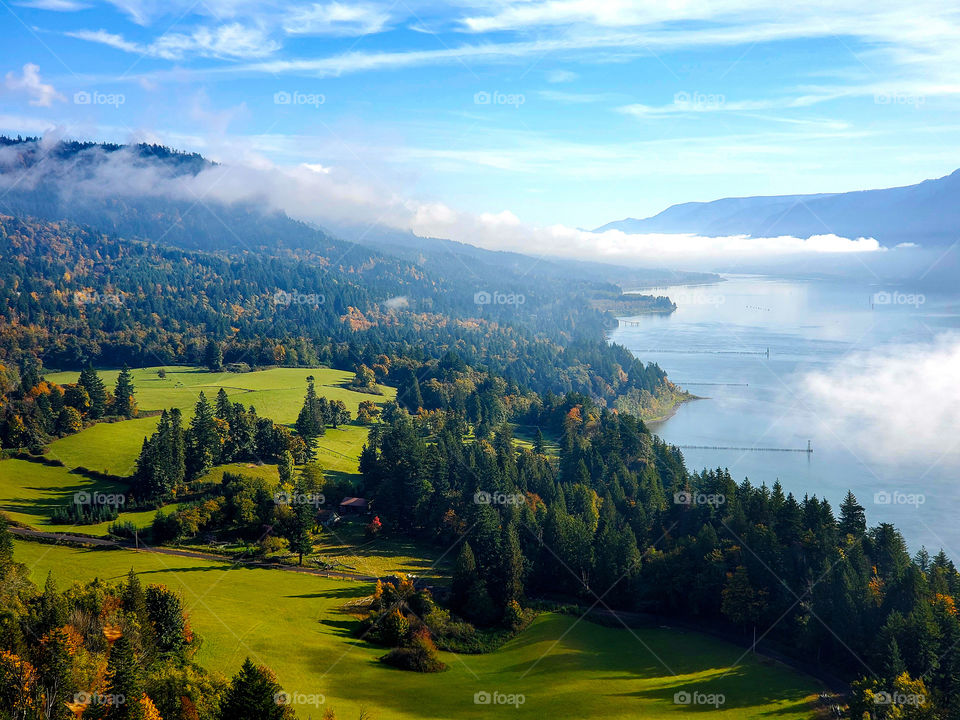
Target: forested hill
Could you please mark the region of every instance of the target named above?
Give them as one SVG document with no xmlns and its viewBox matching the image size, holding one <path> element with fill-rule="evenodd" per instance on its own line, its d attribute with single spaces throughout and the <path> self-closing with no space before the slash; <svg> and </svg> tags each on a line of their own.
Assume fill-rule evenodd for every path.
<svg viewBox="0 0 960 720">
<path fill-rule="evenodd" d="M 489 260 L 465 265 L 442 251 L 404 258 L 338 239 L 307 224 L 247 203 L 226 204 L 151 194 L 138 168 L 143 165 L 158 178 L 183 177 L 210 165 L 201 157 L 154 146 L 123 147 L 85 143 L 52 144 L 29 138 L 3 141 L 0 151 L 0 256 L 0 290 L 4 303 L 0 361 L 18 361 L 25 354 L 37 355 L 48 367 L 75 368 L 90 362 L 101 365 L 199 361 L 208 339 L 223 343 L 226 362 L 271 365 L 281 353 L 286 364 L 333 363 L 348 369 L 381 353 L 436 359 L 452 349 L 472 365 L 483 366 L 523 387 L 545 392 L 582 392 L 610 404 L 620 396 L 673 391 L 659 367 L 638 362 L 625 348 L 607 345 L 605 332 L 617 322 L 611 314 L 594 309 L 595 300 L 620 295 L 620 286 L 591 277 L 581 279 L 548 263 L 530 269 Z M 121 171 L 130 173 L 130 187 L 120 198 L 91 187 L 88 181 Z M 650 303 L 671 307 L 665 298 Z"/>
<path fill-rule="evenodd" d="M 54 221 L 67 220 L 130 239 L 141 239 L 183 248 L 213 251 L 277 252 L 291 249 L 310 250 L 324 255 L 343 256 L 354 244 L 341 242 L 310 226 L 253 204 L 224 204 L 196 195 L 183 185 L 178 195 L 158 189 L 160 185 L 188 177 L 214 165 L 199 155 L 183 153 L 161 146 L 143 144 L 128 146 L 83 142 L 61 142 L 47 146 L 43 140 L 0 138 L 0 186 L 3 190 L 0 212 Z M 103 190 L 106 177 L 123 193 Z"/>
<path fill-rule="evenodd" d="M 664 373 L 655 365 L 644 365 L 622 347 L 608 345 L 602 337 L 603 314 L 585 307 L 578 299 L 552 300 L 544 287 L 530 293 L 525 311 L 533 320 L 511 324 L 484 314 L 492 308 L 506 315 L 508 309 L 474 304 L 473 291 L 442 279 L 434 279 L 403 263 L 371 254 L 363 265 L 333 269 L 315 256 L 311 262 L 246 253 L 228 257 L 120 239 L 65 222 L 54 223 L 0 216 L 0 294 L 4 311 L 0 327 L 0 364 L 16 365 L 29 356 L 39 357 L 47 367 L 76 368 L 93 361 L 96 365 L 201 363 L 208 340 L 222 343 L 225 363 L 311 365 L 323 362 L 345 369 L 374 364 L 381 353 L 428 361 L 452 350 L 472 365 L 484 366 L 521 386 L 546 392 L 580 391 L 608 402 L 628 393 L 658 393 L 668 387 Z"/>
</svg>

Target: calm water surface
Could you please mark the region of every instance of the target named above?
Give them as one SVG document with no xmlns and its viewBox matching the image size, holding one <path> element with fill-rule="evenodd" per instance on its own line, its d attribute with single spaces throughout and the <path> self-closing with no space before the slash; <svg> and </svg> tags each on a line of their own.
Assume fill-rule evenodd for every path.
<svg viewBox="0 0 960 720">
<path fill-rule="evenodd" d="M 934 343 L 937 336 L 960 331 L 960 296 L 924 296 L 922 304 L 912 301 L 907 290 L 827 281 L 732 275 L 720 283 L 695 287 L 665 287 L 643 292 L 669 295 L 679 306 L 672 315 L 633 317 L 638 326 L 622 326 L 610 336 L 645 361 L 657 361 L 673 380 L 704 399 L 685 404 L 669 419 L 654 428 L 668 442 L 683 446 L 757 447 L 803 449 L 810 442 L 814 452 L 749 452 L 741 450 L 684 449 L 688 468 L 727 467 L 738 482 L 746 477 L 756 483 L 780 480 L 786 490 L 801 498 L 806 493 L 828 498 L 835 510 L 849 487 L 867 510 L 868 523 L 893 522 L 903 531 L 913 551 L 924 545 L 932 552 L 942 547 L 960 562 L 960 481 L 960 454 L 948 450 L 958 438 L 944 437 L 942 449 L 892 456 L 856 441 L 826 409 L 811 404 L 805 378 L 809 373 L 832 373 L 859 353 L 896 353 L 901 346 Z M 885 502 L 885 493 L 923 493 L 924 503 Z M 877 292 L 901 293 L 886 305 Z"/>
</svg>

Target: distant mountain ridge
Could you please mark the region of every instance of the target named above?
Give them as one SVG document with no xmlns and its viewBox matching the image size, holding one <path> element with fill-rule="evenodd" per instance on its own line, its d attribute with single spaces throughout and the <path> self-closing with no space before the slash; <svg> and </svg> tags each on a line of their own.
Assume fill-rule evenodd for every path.
<svg viewBox="0 0 960 720">
<path fill-rule="evenodd" d="M 908 186 L 842 193 L 726 198 L 708 202 L 691 202 L 675 205 L 654 216 L 642 219 L 628 218 L 601 226 L 593 231 L 619 230 L 628 233 L 692 233 L 711 237 L 743 234 L 758 237 L 773 237 L 785 235 L 807 238 L 814 235 L 833 234 L 844 237 L 872 237 L 888 248 L 903 243 L 915 243 L 921 245 L 950 245 L 957 240 L 960 229 L 960 169 L 950 175 Z"/>
</svg>

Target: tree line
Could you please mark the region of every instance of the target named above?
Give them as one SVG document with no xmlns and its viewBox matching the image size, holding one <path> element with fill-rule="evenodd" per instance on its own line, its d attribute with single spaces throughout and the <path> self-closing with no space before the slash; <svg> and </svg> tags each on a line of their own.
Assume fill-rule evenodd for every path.
<svg viewBox="0 0 960 720">
<path fill-rule="evenodd" d="M 584 396 L 570 395 L 532 404 L 522 415 L 512 417 L 558 433 L 559 457 L 547 457 L 541 436 L 531 446 L 518 446 L 509 423 L 500 424 L 488 438 L 472 436 L 473 427 L 454 411 L 437 420 L 398 409 L 383 412 L 390 424 L 372 435 L 360 461 L 365 486 L 387 531 L 458 547 L 450 606 L 460 617 L 482 627 L 511 625 L 517 614 L 513 603 L 525 604 L 537 598 L 567 596 L 591 605 L 600 598 L 609 608 L 668 616 L 749 639 L 753 634 L 807 664 L 852 682 L 851 707 L 857 720 L 866 708 L 877 717 L 960 718 L 960 624 L 955 605 L 960 575 L 946 553 L 909 555 L 903 536 L 889 523 L 868 527 L 863 506 L 849 492 L 836 513 L 826 499 L 789 494 L 779 485 L 737 483 L 724 468 L 689 473 L 678 450 L 661 442 L 635 417 L 601 408 Z M 909 696 L 917 707 L 885 706 L 875 698 Z"/>
</svg>

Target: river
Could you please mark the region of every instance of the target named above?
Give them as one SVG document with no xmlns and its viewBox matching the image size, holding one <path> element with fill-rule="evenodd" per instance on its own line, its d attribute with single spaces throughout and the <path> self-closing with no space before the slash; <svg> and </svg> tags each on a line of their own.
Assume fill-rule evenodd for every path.
<svg viewBox="0 0 960 720">
<path fill-rule="evenodd" d="M 653 428 L 666 441 L 683 447 L 688 468 L 727 467 L 737 481 L 771 484 L 777 479 L 799 498 L 808 493 L 827 498 L 839 515 L 839 504 L 849 487 L 866 509 L 868 524 L 891 521 L 903 532 L 913 552 L 923 545 L 932 553 L 941 547 L 960 562 L 960 527 L 954 512 L 960 504 L 959 399 L 960 369 L 960 296 L 917 294 L 910 290 L 818 279 L 788 279 L 764 276 L 730 275 L 717 284 L 644 289 L 644 293 L 669 295 L 679 306 L 673 314 L 638 316 L 611 333 L 611 340 L 625 346 L 644 361 L 656 361 L 675 383 L 704 398 L 681 405 L 673 416 Z M 748 451 L 739 448 L 806 449 L 809 441 L 813 453 Z M 695 449 L 688 446 L 707 446 L 739 449 Z"/>
</svg>

